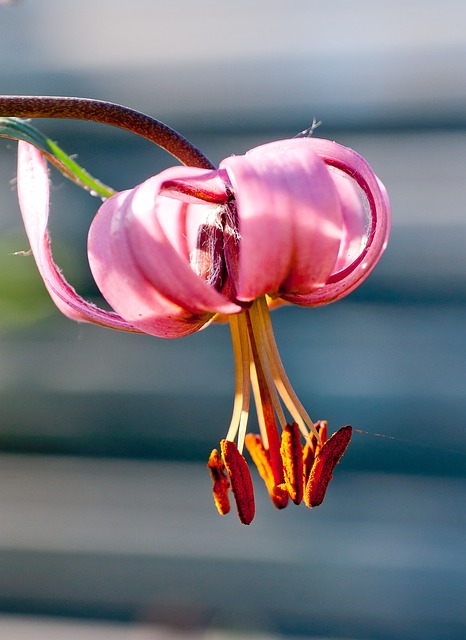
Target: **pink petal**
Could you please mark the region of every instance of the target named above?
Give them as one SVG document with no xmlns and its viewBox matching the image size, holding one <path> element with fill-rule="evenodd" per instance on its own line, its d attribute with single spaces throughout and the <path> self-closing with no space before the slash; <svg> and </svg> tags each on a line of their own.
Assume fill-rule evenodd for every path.
<svg viewBox="0 0 466 640">
<path fill-rule="evenodd" d="M 179 172 L 177 167 L 176 174 L 181 173 L 182 177 L 166 177 L 162 183 L 160 189 L 161 195 L 174 198 L 187 203 L 201 203 L 208 202 L 216 204 L 223 204 L 227 202 L 228 198 L 223 180 L 219 177 L 219 173 L 215 170 L 211 171 L 201 170 L 190 171 L 187 177 L 185 171 Z"/>
<path fill-rule="evenodd" d="M 338 257 L 333 269 L 332 278 L 336 274 L 350 267 L 363 251 L 366 247 L 370 237 L 371 227 L 371 221 L 370 214 L 362 197 L 363 193 L 355 181 L 339 170 L 332 168 L 331 175 L 337 189 L 340 199 L 344 224 Z"/>
<path fill-rule="evenodd" d="M 148 180 L 131 191 L 126 209 L 125 219 L 119 217 L 119 223 L 115 222 L 112 227 L 115 234 L 126 235 L 134 260 L 152 286 L 164 296 L 193 314 L 218 313 L 237 313 L 242 310 L 240 306 L 232 302 L 208 284 L 195 272 L 190 263 L 193 235 L 193 225 L 197 228 L 200 224 L 216 214 L 217 206 L 210 204 L 189 204 L 159 195 L 161 188 L 169 180 L 173 182 L 177 180 L 189 181 L 191 175 L 195 180 L 203 170 L 187 167 L 173 167 Z M 107 212 L 112 208 L 114 216 L 119 205 L 111 198 L 104 206 Z"/>
<path fill-rule="evenodd" d="M 239 230 L 241 237 L 237 294 L 238 299 L 246 301 L 256 298 L 266 293 L 295 301 L 324 285 L 331 273 L 338 255 L 343 224 L 340 202 L 332 179 L 325 165 L 305 139 L 295 139 L 270 143 L 249 151 L 245 156 L 233 157 L 224 160 L 220 166 L 229 176 L 238 208 Z"/>
<path fill-rule="evenodd" d="M 313 305 L 326 304 L 344 297 L 362 283 L 375 266 L 386 248 L 390 229 L 391 213 L 388 197 L 384 186 L 378 179 L 366 161 L 354 151 L 331 141 L 311 137 L 308 141 L 314 150 L 329 167 L 334 167 L 350 178 L 364 193 L 367 200 L 369 215 L 369 231 L 367 242 L 362 242 L 362 249 L 349 264 L 342 265 L 340 260 L 336 262 L 336 267 L 323 287 L 311 293 L 302 300 L 300 304 Z M 361 235 L 361 211 L 359 205 L 351 205 L 348 192 L 343 193 L 341 181 L 338 177 L 335 182 L 343 203 L 343 207 L 346 238 L 343 242 L 348 245 L 352 238 L 357 240 Z"/>
<path fill-rule="evenodd" d="M 203 170 L 178 167 L 174 167 L 148 180 L 134 189 L 113 196 L 102 205 L 91 226 L 88 247 L 90 267 L 99 288 L 111 306 L 141 331 L 161 337 L 179 337 L 199 330 L 218 312 L 232 313 L 240 311 L 241 307 L 231 302 L 204 282 L 192 269 L 189 262 L 188 224 L 187 219 L 192 208 L 204 215 L 213 205 L 193 205 L 159 195 L 168 177 L 171 182 L 180 174 L 185 179 L 192 172 L 194 176 Z"/>
<path fill-rule="evenodd" d="M 51 253 L 49 235 L 47 230 L 49 211 L 49 183 L 46 163 L 40 152 L 30 144 L 20 141 L 18 145 L 18 194 L 20 206 L 31 249 L 36 261 L 39 271 L 50 294 L 56 305 L 65 315 L 74 320 L 89 322 L 120 330 L 135 331 L 134 327 L 116 314 L 101 309 L 81 298 L 64 278 L 54 261 Z"/>
</svg>

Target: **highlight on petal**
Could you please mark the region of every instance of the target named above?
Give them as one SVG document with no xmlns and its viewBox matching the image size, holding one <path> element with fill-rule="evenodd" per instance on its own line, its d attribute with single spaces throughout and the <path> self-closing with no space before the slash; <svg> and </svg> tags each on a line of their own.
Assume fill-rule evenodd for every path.
<svg viewBox="0 0 466 640">
<path fill-rule="evenodd" d="M 333 275 L 341 272 L 350 267 L 358 258 L 365 249 L 369 240 L 371 229 L 371 218 L 365 195 L 354 180 L 339 170 L 329 166 L 331 175 L 337 189 L 342 209 L 343 221 L 343 228 L 338 257 L 333 270 Z"/>
<path fill-rule="evenodd" d="M 46 163 L 40 152 L 33 146 L 26 142 L 20 141 L 18 145 L 18 196 L 23 219 L 33 255 L 36 261 L 38 269 L 53 300 L 62 313 L 71 319 L 93 323 L 116 329 L 130 331 L 137 331 L 132 325 L 116 314 L 99 308 L 80 297 L 64 278 L 54 261 L 51 251 L 49 234 L 47 229 L 49 213 L 49 182 Z"/>
<path fill-rule="evenodd" d="M 238 211 L 239 231 L 241 239 L 238 269 L 237 298 L 244 301 L 252 300 L 264 294 L 277 295 L 293 300 L 323 286 L 332 272 L 338 255 L 343 226 L 341 206 L 337 191 L 325 164 L 308 143 L 307 139 L 293 139 L 265 144 L 250 151 L 244 156 L 226 158 L 220 165 L 220 169 L 226 172 L 231 183 Z"/>
</svg>

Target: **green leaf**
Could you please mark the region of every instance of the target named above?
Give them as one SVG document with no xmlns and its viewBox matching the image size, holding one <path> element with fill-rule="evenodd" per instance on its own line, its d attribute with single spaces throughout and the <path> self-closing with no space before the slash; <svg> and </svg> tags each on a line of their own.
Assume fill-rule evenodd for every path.
<svg viewBox="0 0 466 640">
<path fill-rule="evenodd" d="M 11 138 L 9 139 L 20 140 L 30 143 L 40 150 L 54 166 L 56 166 L 61 173 L 91 194 L 105 198 L 109 197 L 117 192 L 93 177 L 74 160 L 61 149 L 58 145 L 27 122 L 18 118 L 8 117 L 0 117 L 0 137 Z"/>
</svg>

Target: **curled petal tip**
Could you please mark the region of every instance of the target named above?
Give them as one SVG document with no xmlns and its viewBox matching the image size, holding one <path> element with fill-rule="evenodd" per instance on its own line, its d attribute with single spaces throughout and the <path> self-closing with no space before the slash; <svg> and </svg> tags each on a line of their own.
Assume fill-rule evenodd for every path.
<svg viewBox="0 0 466 640">
<path fill-rule="evenodd" d="M 332 272 L 323 286 L 305 296 L 290 301 L 310 306 L 325 304 L 335 301 L 347 295 L 361 284 L 373 270 L 386 248 L 391 224 L 391 210 L 387 192 L 383 184 L 376 176 L 367 162 L 356 152 L 335 142 L 316 138 L 302 140 L 310 145 L 330 169 L 342 204 L 344 223 L 344 231 L 342 237 L 342 250 L 360 245 L 359 251 L 350 248 L 351 259 L 339 257 Z M 357 189 L 363 198 L 363 202 L 353 199 Z M 367 216 L 367 230 L 364 232 L 364 221 Z"/>
<path fill-rule="evenodd" d="M 20 206 L 31 249 L 44 282 L 53 300 L 62 313 L 73 320 L 89 322 L 120 330 L 137 331 L 132 325 L 116 314 L 99 308 L 80 297 L 63 276 L 53 259 L 48 231 L 49 201 L 49 181 L 46 163 L 39 150 L 28 143 L 20 141 L 18 145 L 18 194 Z"/>
</svg>

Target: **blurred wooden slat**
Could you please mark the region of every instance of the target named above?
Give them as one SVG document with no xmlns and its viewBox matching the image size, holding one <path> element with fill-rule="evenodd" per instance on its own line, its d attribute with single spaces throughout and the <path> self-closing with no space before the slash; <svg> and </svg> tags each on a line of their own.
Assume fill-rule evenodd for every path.
<svg viewBox="0 0 466 640">
<path fill-rule="evenodd" d="M 323 507 L 311 511 L 303 506 L 279 512 L 272 507 L 257 480 L 258 503 L 256 521 L 249 527 L 241 526 L 233 513 L 222 519 L 215 513 L 210 494 L 210 481 L 203 465 L 192 465 L 17 456 L 0 457 L 0 606 L 5 610 L 151 620 L 176 626 L 186 617 L 188 625 L 208 626 L 214 619 L 220 626 L 243 620 L 247 628 L 266 624 L 269 632 L 337 634 L 341 628 L 354 635 L 371 628 L 373 638 L 429 638 L 445 629 L 450 640 L 459 640 L 466 626 L 464 595 L 466 587 L 465 524 L 464 502 L 466 483 L 464 479 L 349 473 L 339 466 Z"/>
</svg>

